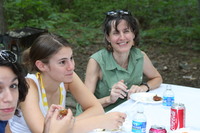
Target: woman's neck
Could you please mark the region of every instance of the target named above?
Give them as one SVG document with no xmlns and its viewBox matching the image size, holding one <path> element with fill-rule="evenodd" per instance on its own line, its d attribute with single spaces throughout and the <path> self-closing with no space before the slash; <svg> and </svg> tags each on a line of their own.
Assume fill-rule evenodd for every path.
<svg viewBox="0 0 200 133">
<path fill-rule="evenodd" d="M 46 96 L 48 105 L 49 108 L 52 104 L 60 104 L 60 94 L 61 92 L 60 87 L 60 83 L 55 81 L 56 80 L 53 80 L 47 73 L 46 75 L 41 73 L 39 74 L 40 78 L 39 80 L 41 88 L 43 88 L 45 91 Z M 42 92 L 42 89 L 41 90 Z"/>
<path fill-rule="evenodd" d="M 129 53 L 121 53 L 113 52 L 113 56 L 118 65 L 119 65 L 123 68 L 127 69 L 128 65 L 128 63 Z"/>
<path fill-rule="evenodd" d="M 42 82 L 44 83 L 42 83 L 46 92 L 47 93 L 52 94 L 58 91 L 59 89 L 59 85 L 61 84 L 55 81 L 50 77 L 48 76 L 50 75 L 46 75 L 41 73 L 42 78 Z"/>
</svg>

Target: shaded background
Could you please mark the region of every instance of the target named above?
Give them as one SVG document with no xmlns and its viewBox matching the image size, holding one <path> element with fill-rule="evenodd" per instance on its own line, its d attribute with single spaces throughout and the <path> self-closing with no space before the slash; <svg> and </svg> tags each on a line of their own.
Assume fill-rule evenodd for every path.
<svg viewBox="0 0 200 133">
<path fill-rule="evenodd" d="M 73 44 L 76 64 L 76 71 L 80 77 L 84 80 L 85 69 L 88 59 L 91 54 L 104 47 L 103 38 L 101 27 L 106 12 L 115 9 L 127 9 L 131 11 L 133 15 L 137 17 L 140 23 L 141 31 L 141 39 L 140 48 L 146 52 L 152 61 L 154 65 L 159 71 L 163 77 L 165 83 L 169 83 L 194 87 L 200 88 L 200 28 L 199 22 L 200 16 L 200 0 L 140 0 L 122 0 L 124 1 L 116 0 L 95 0 L 97 1 L 89 0 L 62 0 L 58 1 L 52 0 L 0 0 L 0 47 L 6 45 L 10 45 L 11 41 L 2 44 L 2 36 L 6 35 L 10 36 L 11 31 L 15 31 L 27 27 L 31 27 L 56 33 L 65 37 Z M 22 48 L 23 43 L 19 43 L 19 51 L 15 51 L 20 55 L 26 47 L 30 46 L 32 42 L 29 42 Z M 10 50 L 16 50 L 15 48 Z"/>
</svg>

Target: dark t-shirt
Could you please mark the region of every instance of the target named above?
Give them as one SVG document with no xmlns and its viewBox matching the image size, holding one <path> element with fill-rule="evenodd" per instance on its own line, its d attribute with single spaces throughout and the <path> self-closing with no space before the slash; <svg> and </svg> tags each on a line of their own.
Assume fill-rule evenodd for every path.
<svg viewBox="0 0 200 133">
<path fill-rule="evenodd" d="M 7 124 L 8 121 L 1 121 L 0 119 L 0 133 L 5 133 L 5 128 Z"/>
</svg>

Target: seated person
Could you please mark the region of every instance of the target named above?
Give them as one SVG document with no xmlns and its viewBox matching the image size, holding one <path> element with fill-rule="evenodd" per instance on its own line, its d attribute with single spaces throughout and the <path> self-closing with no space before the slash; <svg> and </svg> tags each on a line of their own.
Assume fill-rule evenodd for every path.
<svg viewBox="0 0 200 133">
<path fill-rule="evenodd" d="M 60 36 L 50 33 L 46 33 L 41 35 L 36 39 L 32 45 L 26 52 L 26 65 L 30 73 L 26 77 L 28 83 L 30 87 L 25 101 L 19 104 L 20 112 L 21 117 L 13 117 L 9 122 L 10 128 L 12 132 L 29 133 L 33 132 L 36 133 L 41 133 L 44 129 L 45 117 L 51 105 L 55 104 L 60 106 L 65 107 L 66 92 L 70 91 L 77 101 L 82 106 L 84 111 L 81 115 L 77 116 L 74 124 L 73 131 L 75 133 L 86 133 L 96 128 L 111 129 L 116 129 L 120 127 L 127 116 L 123 113 L 117 112 L 113 112 L 108 114 L 104 114 L 104 111 L 101 105 L 95 97 L 84 84 L 77 75 L 74 71 L 75 67 L 73 56 L 73 52 L 71 47 L 67 40 Z M 66 127 L 68 126 L 66 123 Z"/>
<path fill-rule="evenodd" d="M 131 15 L 130 11 L 120 10 L 107 12 L 103 25 L 103 30 L 105 42 L 107 46 L 106 49 L 103 49 L 93 54 L 90 58 L 86 70 L 85 85 L 92 91 L 106 111 L 108 111 L 125 101 L 129 97 L 131 93 L 144 92 L 158 88 L 162 82 L 162 77 L 153 65 L 146 53 L 138 48 L 139 42 L 139 27 L 137 19 Z M 148 78 L 148 82 L 143 84 L 143 74 Z"/>
</svg>

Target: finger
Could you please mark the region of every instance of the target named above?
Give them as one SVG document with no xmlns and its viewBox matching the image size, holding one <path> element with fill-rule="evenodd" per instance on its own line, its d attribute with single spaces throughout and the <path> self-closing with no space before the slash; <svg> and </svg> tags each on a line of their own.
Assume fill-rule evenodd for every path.
<svg viewBox="0 0 200 133">
<path fill-rule="evenodd" d="M 112 97 L 121 98 L 123 99 L 125 96 L 123 96 L 123 93 L 122 95 L 120 91 L 116 91 L 112 93 L 111 94 Z"/>
<path fill-rule="evenodd" d="M 122 81 L 117 82 L 125 88 L 127 88 L 127 86 L 125 82 L 124 84 L 124 80 L 120 80 Z"/>
<path fill-rule="evenodd" d="M 47 113 L 45 120 L 46 122 L 49 121 L 50 118 L 52 117 L 53 113 L 57 107 L 56 105 L 52 104 L 50 107 L 50 108 Z"/>
<path fill-rule="evenodd" d="M 115 93 L 119 94 L 124 97 L 128 96 L 127 95 L 126 92 L 122 91 L 124 90 L 117 89 L 116 88 Z"/>
<path fill-rule="evenodd" d="M 73 116 L 73 114 L 71 110 L 72 109 L 68 109 L 68 113 L 67 113 L 66 117 L 72 118 Z"/>
<path fill-rule="evenodd" d="M 126 90 L 127 87 L 125 83 L 121 81 L 117 82 L 116 84 L 114 84 L 112 88 L 117 89 L 119 88 L 122 89 Z"/>
<path fill-rule="evenodd" d="M 127 96 L 124 96 L 120 94 L 119 97 L 119 98 L 123 99 Z"/>
<path fill-rule="evenodd" d="M 50 106 L 50 108 L 48 112 L 51 113 L 55 111 L 57 109 L 59 109 L 64 108 L 62 106 L 53 104 Z"/>
<path fill-rule="evenodd" d="M 115 87 L 116 89 L 120 89 L 126 92 L 127 92 L 127 88 L 129 88 L 123 83 L 118 83 Z"/>
<path fill-rule="evenodd" d="M 59 112 L 59 110 L 57 108 L 52 115 L 52 119 L 57 119 L 55 120 L 60 119 L 61 119 Z"/>
</svg>

